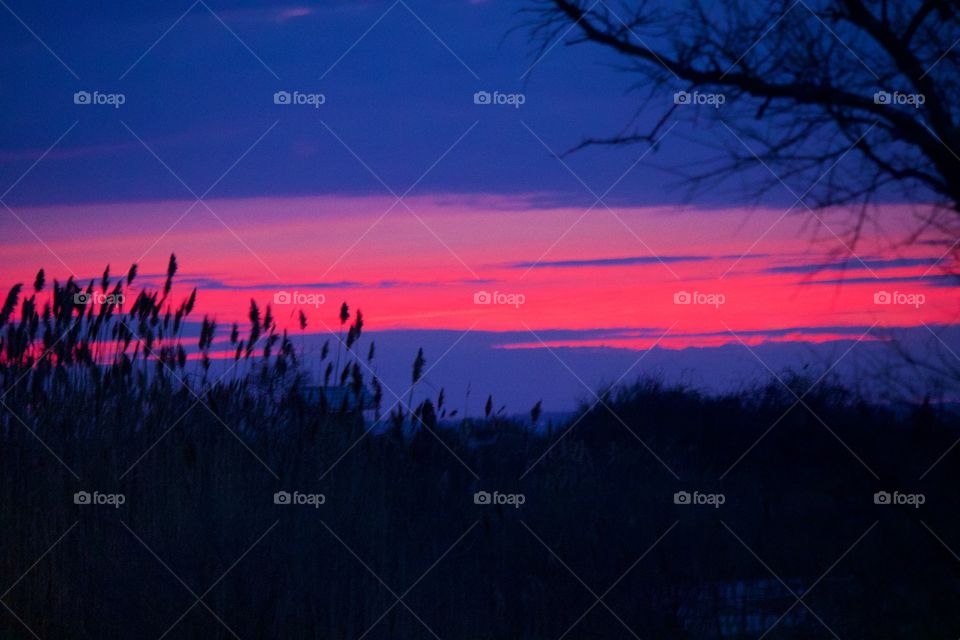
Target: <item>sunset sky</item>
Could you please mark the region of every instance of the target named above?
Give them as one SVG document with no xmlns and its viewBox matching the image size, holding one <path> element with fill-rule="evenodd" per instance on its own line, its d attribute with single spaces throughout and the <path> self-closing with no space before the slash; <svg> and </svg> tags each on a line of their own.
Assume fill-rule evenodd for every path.
<svg viewBox="0 0 960 640">
<path fill-rule="evenodd" d="M 551 409 L 564 410 L 599 384 L 647 371 L 715 388 L 718 376 L 745 380 L 768 367 L 830 365 L 856 342 L 881 344 L 893 330 L 957 352 L 958 285 L 943 245 L 901 242 L 925 203 L 886 202 L 853 244 L 848 211 L 809 211 L 797 198 L 813 185 L 786 180 L 758 202 L 746 196 L 751 182 L 771 176 L 761 164 L 738 180 L 689 194 L 681 175 L 725 145 L 744 145 L 729 130 L 704 123 L 695 106 L 674 118 L 657 145 L 588 149 L 557 158 L 587 136 L 613 134 L 633 117 L 653 119 L 664 109 L 641 111 L 627 77 L 603 53 L 561 45 L 540 53 L 522 29 L 510 33 L 502 25 L 524 25 L 511 3 L 489 0 L 446 2 L 335 2 L 279 6 L 265 2 L 127 3 L 46 14 L 41 4 L 11 0 L 0 12 L 0 34 L 17 53 L 0 61 L 0 98 L 5 122 L 0 158 L 0 282 L 30 282 L 41 266 L 50 278 L 90 280 L 109 263 L 116 275 L 138 262 L 141 286 L 158 285 L 171 252 L 179 257 L 179 289 L 200 288 L 197 310 L 225 324 L 244 320 L 251 297 L 266 305 L 284 294 L 311 296 L 305 305 L 274 305 L 281 326 L 294 328 L 294 309 L 305 310 L 311 342 L 329 337 L 341 300 L 362 311 L 398 393 L 404 390 L 416 344 L 444 362 L 430 377 L 461 392 L 468 383 L 478 395 L 492 392 L 521 411 L 541 397 Z M 322 96 L 322 104 L 275 104 L 275 92 Z M 475 93 L 522 95 L 522 104 L 476 104 Z M 75 93 L 123 97 L 104 104 L 75 104 Z M 854 156 L 840 161 L 837 171 L 856 169 Z M 630 369 L 654 345 L 648 361 Z"/>
</svg>

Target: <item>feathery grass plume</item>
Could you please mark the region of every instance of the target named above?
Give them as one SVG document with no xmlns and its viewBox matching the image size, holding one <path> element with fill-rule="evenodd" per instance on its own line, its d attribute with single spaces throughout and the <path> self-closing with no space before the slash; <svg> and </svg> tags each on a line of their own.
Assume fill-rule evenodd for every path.
<svg viewBox="0 0 960 640">
<path fill-rule="evenodd" d="M 266 307 L 266 309 L 263 321 L 263 331 L 270 332 L 274 327 L 275 323 L 272 314 L 272 310 L 269 304 Z"/>
<path fill-rule="evenodd" d="M 338 332 L 338 350 L 335 370 L 339 370 L 341 351 L 343 342 L 342 338 L 343 326 L 348 321 L 350 316 L 349 312 L 349 308 L 346 302 L 343 302 L 339 311 L 340 326 Z"/>
<path fill-rule="evenodd" d="M 281 345 L 281 352 L 284 356 L 293 360 L 296 360 L 296 354 L 292 343 L 288 335 L 288 331 L 285 329 L 282 336 Z"/>
<path fill-rule="evenodd" d="M 417 355 L 413 364 L 412 381 L 408 403 L 409 408 L 413 406 L 413 396 L 415 387 L 422 375 L 423 369 L 425 364 L 425 360 L 422 348 L 419 348 Z"/>
<path fill-rule="evenodd" d="M 58 281 L 54 279 L 53 284 L 52 307 L 52 314 L 58 323 L 62 321 L 62 316 L 63 312 L 62 308 L 64 295 L 64 291 L 60 286 Z"/>
<path fill-rule="evenodd" d="M 173 328 L 173 333 L 178 336 L 181 325 L 182 320 L 185 314 L 185 307 L 184 303 L 181 303 L 176 312 L 174 317 Z"/>
<path fill-rule="evenodd" d="M 197 289 L 195 286 L 183 307 L 185 316 L 190 314 L 193 310 L 195 305 L 197 294 Z"/>
<path fill-rule="evenodd" d="M 322 346 L 320 359 L 323 361 L 328 357 L 329 353 L 329 340 L 326 340 Z"/>
<path fill-rule="evenodd" d="M 255 300 L 251 298 L 249 317 L 251 325 L 250 336 L 247 342 L 245 357 L 250 357 L 256 344 L 259 340 L 261 331 L 260 324 L 260 311 Z"/>
<path fill-rule="evenodd" d="M 91 279 L 85 291 L 87 303 L 81 306 L 81 315 L 85 310 L 88 318 L 92 318 L 95 304 L 92 303 L 95 283 L 93 279 Z"/>
<path fill-rule="evenodd" d="M 531 410 L 530 417 L 531 415 L 531 424 L 535 427 L 538 422 L 542 412 L 542 399 L 535 404 Z"/>
<path fill-rule="evenodd" d="M 493 405 L 492 394 L 487 397 L 488 398 L 485 404 L 484 415 L 485 413 L 485 418 L 489 419 L 493 409 Z"/>
<path fill-rule="evenodd" d="M 105 295 L 110 285 L 110 268 L 109 264 L 106 266 L 102 276 L 101 283 L 101 290 Z"/>
<path fill-rule="evenodd" d="M 364 399 L 363 395 L 364 387 L 362 373 L 358 364 L 354 362 L 351 368 L 351 389 L 357 402 L 357 410 L 361 412 L 364 408 Z"/>
<path fill-rule="evenodd" d="M 138 268 L 136 263 L 133 263 L 128 271 L 127 278 L 127 286 L 129 287 L 137 276 L 137 272 Z"/>
<path fill-rule="evenodd" d="M 375 342 L 371 341 L 368 351 L 367 362 L 370 363 L 373 361 L 375 354 Z"/>
<path fill-rule="evenodd" d="M 122 310 L 122 294 L 123 290 L 122 279 L 119 279 L 114 287 L 112 294 L 113 300 L 108 307 L 111 314 L 115 307 L 118 312 Z"/>
<path fill-rule="evenodd" d="M 23 287 L 22 283 L 18 283 L 9 291 L 5 302 L 0 312 L 0 327 L 6 324 L 15 308 L 21 291 Z"/>
<path fill-rule="evenodd" d="M 176 257 L 174 253 L 171 253 L 168 264 L 166 280 L 164 285 L 163 292 L 164 298 L 168 295 L 172 287 L 173 278 L 177 271 L 178 267 Z"/>
<path fill-rule="evenodd" d="M 237 323 L 233 323 L 230 335 L 230 342 L 232 345 L 237 343 L 239 338 L 239 328 Z"/>
<path fill-rule="evenodd" d="M 371 383 L 373 390 L 373 403 L 375 414 L 375 422 L 379 422 L 383 396 L 382 386 L 378 378 L 374 376 Z"/>
<path fill-rule="evenodd" d="M 427 397 L 417 409 L 415 413 L 416 420 L 419 425 L 422 426 L 431 431 L 435 429 L 437 425 L 437 413 L 431 400 Z"/>
<path fill-rule="evenodd" d="M 356 339 L 360 338 L 364 324 L 362 311 L 358 309 L 356 313 L 354 325 L 356 335 Z"/>
<path fill-rule="evenodd" d="M 305 342 L 306 337 L 305 333 L 307 326 L 307 317 L 302 309 L 298 309 L 298 322 L 301 333 L 300 338 L 300 353 L 305 359 L 307 352 Z M 307 374 L 312 380 L 313 374 L 312 362 L 309 366 L 309 373 Z"/>
<path fill-rule="evenodd" d="M 34 284 L 34 291 L 37 293 L 41 292 L 45 286 L 45 274 L 44 269 L 41 268 L 38 272 Z"/>
<path fill-rule="evenodd" d="M 295 358 L 292 346 L 288 338 L 287 331 L 284 330 L 282 338 L 280 338 L 280 346 L 277 357 L 275 358 L 274 365 L 275 377 L 282 380 L 291 364 L 295 364 Z M 271 388 L 272 390 L 274 380 L 271 378 Z"/>
<path fill-rule="evenodd" d="M 413 384 L 416 384 L 421 378 L 424 366 L 426 361 L 425 360 L 422 348 L 419 348 L 413 365 L 412 380 Z"/>
<path fill-rule="evenodd" d="M 358 338 L 355 326 L 351 325 L 348 330 L 348 333 L 346 341 L 346 347 L 349 353 L 352 349 L 352 347 Z"/>
<path fill-rule="evenodd" d="M 211 347 L 215 333 L 216 325 L 215 321 L 211 320 L 205 315 L 202 321 L 201 331 L 198 344 L 198 348 L 202 351 L 207 351 Z"/>
<path fill-rule="evenodd" d="M 276 335 L 275 333 L 271 332 L 267 337 L 265 341 L 263 353 L 263 358 L 265 361 L 268 360 L 273 352 L 273 348 L 278 341 L 280 340 L 280 336 Z"/>
</svg>

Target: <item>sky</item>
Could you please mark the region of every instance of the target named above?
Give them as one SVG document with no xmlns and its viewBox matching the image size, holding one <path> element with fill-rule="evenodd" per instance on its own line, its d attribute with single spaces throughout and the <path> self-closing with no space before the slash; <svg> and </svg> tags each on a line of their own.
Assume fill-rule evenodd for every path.
<svg viewBox="0 0 960 640">
<path fill-rule="evenodd" d="M 10 0 L 0 10 L 0 34 L 11 54 L 0 59 L 0 106 L 4 121 L 0 152 L 0 283 L 30 282 L 40 266 L 50 278 L 90 280 L 110 264 L 115 274 L 138 262 L 141 286 L 158 285 L 171 252 L 179 258 L 178 293 L 200 288 L 197 310 L 225 324 L 244 319 L 250 299 L 274 304 L 280 325 L 294 329 L 294 313 L 302 308 L 309 319 L 303 343 L 313 350 L 335 330 L 341 301 L 365 312 L 367 337 L 377 341 L 385 381 L 402 396 L 417 345 L 428 353 L 427 387 L 445 386 L 451 397 L 492 394 L 518 412 L 544 397 L 548 410 L 569 410 L 603 384 L 654 374 L 709 389 L 733 388 L 787 367 L 833 367 L 853 381 L 886 350 L 892 331 L 948 359 L 959 350 L 957 281 L 939 245 L 900 242 L 925 203 L 886 202 L 854 246 L 845 210 L 811 211 L 795 201 L 810 185 L 791 180 L 756 202 L 739 181 L 691 194 L 678 174 L 707 162 L 719 144 L 738 144 L 729 130 L 707 125 L 698 105 L 676 116 L 657 143 L 563 153 L 586 137 L 611 135 L 633 119 L 652 122 L 662 111 L 656 103 L 640 111 L 628 77 L 604 52 L 561 44 L 539 51 L 516 4 L 497 0 L 296 3 L 216 2 L 46 6 Z M 739 177 L 747 185 L 770 175 L 760 166 Z"/>
</svg>

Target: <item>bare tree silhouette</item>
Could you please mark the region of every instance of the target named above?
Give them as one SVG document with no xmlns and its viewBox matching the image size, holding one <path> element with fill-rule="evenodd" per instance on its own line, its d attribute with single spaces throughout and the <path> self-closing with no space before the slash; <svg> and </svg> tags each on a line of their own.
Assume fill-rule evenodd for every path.
<svg viewBox="0 0 960 640">
<path fill-rule="evenodd" d="M 934 238 L 954 248 L 960 235 L 960 81 L 960 20 L 957 0 L 779 0 L 772 2 L 678 0 L 618 2 L 611 0 L 531 0 L 524 10 L 531 19 L 532 36 L 542 55 L 561 40 L 570 46 L 593 42 L 615 52 L 626 61 L 626 71 L 640 78 L 635 87 L 646 94 L 637 112 L 662 104 L 662 112 L 651 127 L 636 119 L 608 138 L 587 138 L 570 151 L 593 145 L 620 145 L 657 141 L 678 111 L 708 92 L 720 108 L 701 108 L 697 111 L 729 128 L 731 142 L 719 159 L 685 176 L 694 186 L 767 165 L 760 182 L 751 180 L 751 196 L 787 186 L 805 207 L 856 206 L 850 231 L 856 240 L 874 202 L 895 200 L 927 203 L 910 226 L 909 241 Z"/>
</svg>

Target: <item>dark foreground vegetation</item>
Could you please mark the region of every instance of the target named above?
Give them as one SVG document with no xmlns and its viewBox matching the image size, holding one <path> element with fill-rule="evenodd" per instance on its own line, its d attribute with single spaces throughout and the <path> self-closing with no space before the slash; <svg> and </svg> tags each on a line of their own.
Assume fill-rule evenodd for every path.
<svg viewBox="0 0 960 640">
<path fill-rule="evenodd" d="M 196 298 L 170 303 L 172 260 L 168 281 L 156 291 L 142 289 L 123 304 L 87 302 L 76 294 L 132 290 L 136 273 L 81 289 L 72 282 L 15 291 L 0 315 L 0 460 L 3 486 L 0 495 L 0 638 L 367 638 L 518 639 L 600 638 L 758 638 L 819 638 L 956 638 L 960 633 L 960 561 L 948 548 L 960 552 L 958 449 L 946 453 L 960 435 L 952 417 L 932 406 L 893 410 L 865 404 L 842 389 L 821 381 L 796 407 L 796 398 L 778 382 L 733 396 L 713 397 L 645 380 L 607 392 L 601 405 L 585 406 L 570 423 L 536 429 L 488 410 L 485 419 L 453 417 L 440 399 L 414 392 L 395 408 L 369 373 L 370 347 L 361 343 L 362 321 L 345 310 L 343 342 L 321 354 L 330 366 L 319 391 L 304 377 L 293 339 L 276 331 L 270 309 L 251 308 L 251 326 L 220 331 L 205 318 L 198 339 L 181 335 Z M 723 495 L 722 506 L 674 504 L 676 492 Z M 874 504 L 877 491 L 923 496 L 922 506 Z M 523 505 L 474 503 L 476 491 L 499 492 L 499 498 Z M 790 375 L 786 382 L 801 396 L 815 380 Z M 83 504 L 78 491 L 116 504 Z M 417 355 L 411 382 L 424 372 L 424 358 Z"/>
</svg>

